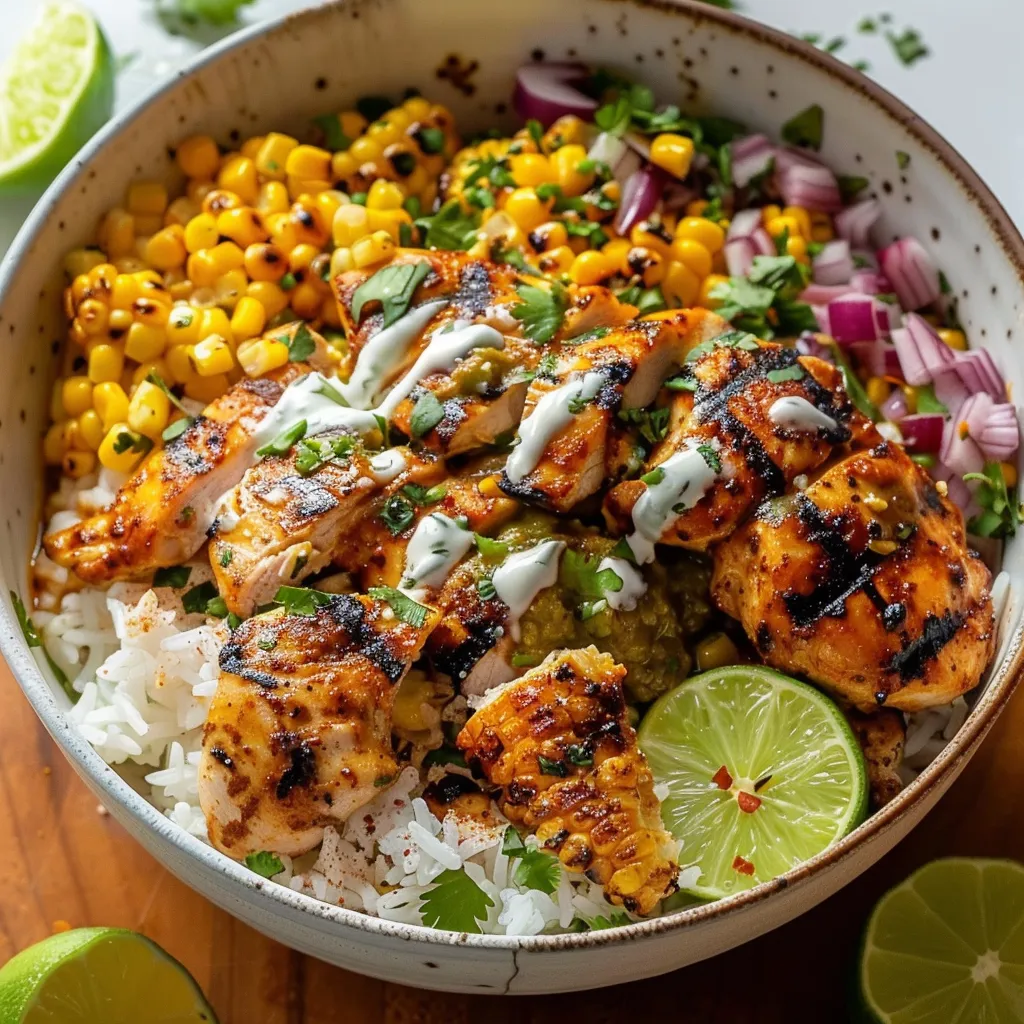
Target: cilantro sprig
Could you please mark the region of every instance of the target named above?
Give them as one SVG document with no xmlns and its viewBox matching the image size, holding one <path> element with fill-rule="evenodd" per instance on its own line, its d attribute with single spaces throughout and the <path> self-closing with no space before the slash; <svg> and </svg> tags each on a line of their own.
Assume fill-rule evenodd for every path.
<svg viewBox="0 0 1024 1024">
<path fill-rule="evenodd" d="M 1022 509 L 1015 489 L 1008 488 L 999 462 L 987 462 L 982 473 L 967 473 L 963 478 L 965 482 L 977 481 L 979 485 L 974 492 L 974 499 L 982 510 L 967 523 L 969 532 L 981 537 L 1003 538 L 1014 535 L 1022 520 Z"/>
<path fill-rule="evenodd" d="M 540 344 L 550 342 L 561 328 L 568 306 L 568 298 L 565 288 L 554 282 L 549 290 L 532 285 L 521 284 L 516 289 L 520 302 L 510 308 L 511 315 L 522 322 L 524 336 Z"/>
<path fill-rule="evenodd" d="M 480 922 L 486 920 L 489 911 L 494 905 L 494 901 L 466 872 L 464 868 L 443 870 L 422 897 L 420 913 L 423 921 L 427 926 L 444 930 L 477 934 L 481 932 Z"/>
<path fill-rule="evenodd" d="M 353 294 L 351 302 L 351 314 L 355 323 L 359 323 L 364 309 L 368 303 L 379 302 L 383 313 L 383 328 L 388 327 L 404 316 L 410 305 L 416 289 L 431 272 L 431 265 L 425 259 L 410 263 L 389 265 L 379 270 L 361 284 Z"/>
</svg>

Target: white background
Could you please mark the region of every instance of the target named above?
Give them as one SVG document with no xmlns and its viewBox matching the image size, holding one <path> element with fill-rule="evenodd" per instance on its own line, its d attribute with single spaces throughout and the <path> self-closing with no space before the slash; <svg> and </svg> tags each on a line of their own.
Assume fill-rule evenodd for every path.
<svg viewBox="0 0 1024 1024">
<path fill-rule="evenodd" d="M 868 0 L 741 0 L 743 12 L 789 32 L 819 33 L 824 41 L 842 35 L 848 42 L 836 55 L 850 62 L 865 58 L 871 65 L 869 75 L 900 97 L 950 140 L 972 162 L 1018 223 L 1024 223 L 1024 52 L 1024 0 L 884 0 L 876 7 Z M 173 5 L 176 0 L 84 0 L 100 20 L 117 55 L 138 54 L 118 78 L 118 107 L 127 106 L 188 59 L 202 44 L 194 40 L 167 35 L 155 13 L 157 2 Z M 892 29 L 917 28 L 932 54 L 908 68 L 900 64 L 883 36 L 858 34 L 857 25 L 864 16 L 878 17 L 883 11 L 892 15 Z M 0 0 L 3 15 L 0 60 L 32 20 L 40 0 Z M 307 5 L 300 0 L 260 0 L 242 10 L 243 22 L 249 23 Z M 26 213 L 22 204 L 0 202 L 0 252 Z M 445 0 L 422 0 L 442 5 Z M 219 33 L 206 34 L 211 42 Z"/>
</svg>

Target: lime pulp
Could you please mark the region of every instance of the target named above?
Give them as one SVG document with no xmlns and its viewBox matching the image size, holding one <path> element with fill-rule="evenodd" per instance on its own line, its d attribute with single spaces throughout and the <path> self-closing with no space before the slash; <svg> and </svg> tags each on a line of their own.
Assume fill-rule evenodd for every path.
<svg viewBox="0 0 1024 1024">
<path fill-rule="evenodd" d="M 760 666 L 729 666 L 694 676 L 657 700 L 640 725 L 639 742 L 657 782 L 667 787 L 661 810 L 666 826 L 682 844 L 680 863 L 700 867 L 700 878 L 685 891 L 705 899 L 723 898 L 778 876 L 819 853 L 853 829 L 866 815 L 868 786 L 863 755 L 842 713 L 829 699 L 810 686 Z"/>
</svg>

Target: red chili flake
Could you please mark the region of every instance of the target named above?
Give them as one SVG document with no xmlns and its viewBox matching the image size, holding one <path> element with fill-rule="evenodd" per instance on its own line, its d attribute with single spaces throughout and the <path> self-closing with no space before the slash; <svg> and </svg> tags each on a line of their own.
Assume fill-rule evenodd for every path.
<svg viewBox="0 0 1024 1024">
<path fill-rule="evenodd" d="M 739 873 L 747 875 L 753 875 L 755 871 L 755 865 L 738 855 L 737 854 L 732 864 L 732 868 Z"/>
<path fill-rule="evenodd" d="M 729 790 L 733 782 L 732 778 L 725 765 L 722 765 L 712 778 L 712 780 L 721 790 Z"/>
<path fill-rule="evenodd" d="M 737 796 L 737 800 L 740 810 L 747 813 L 752 813 L 758 809 L 762 802 L 760 798 L 742 790 Z"/>
</svg>

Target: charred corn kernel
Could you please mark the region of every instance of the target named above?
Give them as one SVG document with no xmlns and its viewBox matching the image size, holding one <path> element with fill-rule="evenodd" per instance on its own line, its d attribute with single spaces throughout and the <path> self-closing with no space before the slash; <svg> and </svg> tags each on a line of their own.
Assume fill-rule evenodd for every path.
<svg viewBox="0 0 1024 1024">
<path fill-rule="evenodd" d="M 230 322 L 232 333 L 236 341 L 240 341 L 254 338 L 262 332 L 265 324 L 266 316 L 264 308 L 257 300 L 244 294 L 236 303 Z"/>
<path fill-rule="evenodd" d="M 701 280 L 688 266 L 677 261 L 671 261 L 666 268 L 661 287 L 664 295 L 669 304 L 684 307 L 691 307 L 696 301 L 701 289 Z"/>
<path fill-rule="evenodd" d="M 167 350 L 164 357 L 169 377 L 168 383 L 181 385 L 188 382 L 195 374 L 190 357 L 190 345 L 176 345 Z"/>
<path fill-rule="evenodd" d="M 87 376 L 70 376 L 63 381 L 61 400 L 64 411 L 68 417 L 76 417 L 92 406 L 92 394 L 93 384 Z"/>
<path fill-rule="evenodd" d="M 196 344 L 192 349 L 191 355 L 193 364 L 197 373 L 204 377 L 211 377 L 230 372 L 234 365 L 234 357 L 230 346 L 222 336 L 213 333 Z"/>
<path fill-rule="evenodd" d="M 626 254 L 625 261 L 626 272 L 631 276 L 637 276 L 645 287 L 653 287 L 661 283 L 664 278 L 667 262 L 661 254 L 645 247 L 631 247 Z M 614 269 L 618 269 L 617 265 L 612 264 Z"/>
<path fill-rule="evenodd" d="M 355 161 L 357 166 L 378 161 L 382 155 L 382 148 L 376 140 L 364 135 L 355 139 L 349 148 L 348 152 Z"/>
<path fill-rule="evenodd" d="M 289 214 L 289 221 L 293 226 L 295 234 L 295 244 L 307 243 L 320 247 L 326 244 L 330 237 L 330 232 L 325 222 L 320 219 L 313 197 L 306 197 L 306 201 L 299 201 L 294 203 Z"/>
<path fill-rule="evenodd" d="M 1018 478 L 1017 468 L 1014 464 L 1007 462 L 1001 462 L 1000 467 L 1004 481 L 1007 488 L 1012 488 L 1016 486 Z"/>
<path fill-rule="evenodd" d="M 96 297 L 110 294 L 118 272 L 111 263 L 102 263 L 90 270 L 88 276 L 90 287 Z"/>
<path fill-rule="evenodd" d="M 61 463 L 63 473 L 73 479 L 79 479 L 94 471 L 96 467 L 97 455 L 92 451 L 82 451 L 77 450 L 66 452 Z"/>
<path fill-rule="evenodd" d="M 146 246 L 144 258 L 149 265 L 161 271 L 165 271 L 182 266 L 185 262 L 188 254 L 186 248 L 184 231 L 181 226 L 176 224 L 164 228 L 158 231 L 149 238 Z"/>
<path fill-rule="evenodd" d="M 175 151 L 175 158 L 179 167 L 185 175 L 191 178 L 205 180 L 212 179 L 218 169 L 220 162 L 219 148 L 213 138 L 208 135 L 194 135 L 179 143 Z"/>
<path fill-rule="evenodd" d="M 720 300 L 712 298 L 711 293 L 719 286 L 723 284 L 728 284 L 729 278 L 722 274 L 713 273 L 705 278 L 700 284 L 699 294 L 696 301 L 700 306 L 710 309 L 716 309 L 720 304 Z"/>
<path fill-rule="evenodd" d="M 185 395 L 189 398 L 207 404 L 213 401 L 225 392 L 230 385 L 230 381 L 227 375 L 223 373 L 207 377 L 197 375 L 190 379 L 184 386 Z"/>
<path fill-rule="evenodd" d="M 561 187 L 563 194 L 570 196 L 581 196 L 594 182 L 595 173 L 593 169 L 587 169 L 587 151 L 581 144 L 567 144 L 554 151 L 548 159 L 553 173 L 553 180 Z"/>
<path fill-rule="evenodd" d="M 775 238 L 788 234 L 789 237 L 803 237 L 800 221 L 795 217 L 783 214 L 772 219 L 766 225 L 766 229 L 771 236 Z"/>
<path fill-rule="evenodd" d="M 103 382 L 112 382 L 120 380 L 124 367 L 124 353 L 119 346 L 111 344 L 101 343 L 92 348 L 88 357 L 88 377 L 93 384 L 99 384 Z"/>
<path fill-rule="evenodd" d="M 596 284 L 610 276 L 616 269 L 602 252 L 595 250 L 588 250 L 576 256 L 568 272 L 571 280 L 575 283 L 581 285 L 591 285 Z"/>
<path fill-rule="evenodd" d="M 563 115 L 554 122 L 545 134 L 544 139 L 545 149 L 554 146 L 572 144 L 585 144 L 588 133 L 588 125 L 578 117 L 574 115 Z"/>
<path fill-rule="evenodd" d="M 398 184 L 378 178 L 371 186 L 367 194 L 366 205 L 368 209 L 379 210 L 395 210 L 401 208 L 405 198 L 404 192 Z"/>
<path fill-rule="evenodd" d="M 146 445 L 145 441 L 131 430 L 126 421 L 119 421 L 108 428 L 97 453 L 101 465 L 110 470 L 125 473 L 131 471 L 138 462 L 142 451 Z"/>
<path fill-rule="evenodd" d="M 881 405 L 888 397 L 892 388 L 889 383 L 881 377 L 874 376 L 867 381 L 866 388 L 866 392 L 868 397 L 871 402 L 877 405 Z"/>
<path fill-rule="evenodd" d="M 517 186 L 524 187 L 534 187 L 554 180 L 554 172 L 551 163 L 547 157 L 538 153 L 521 153 L 509 156 L 509 165 L 512 176 Z"/>
<path fill-rule="evenodd" d="M 238 347 L 237 356 L 239 363 L 246 374 L 251 377 L 259 377 L 286 364 L 289 360 L 289 351 L 287 345 L 279 341 L 263 338 L 245 342 Z"/>
<path fill-rule="evenodd" d="M 77 428 L 78 436 L 81 437 L 90 450 L 96 451 L 102 442 L 105 433 L 102 419 L 94 409 L 88 409 L 77 419 Z"/>
<path fill-rule="evenodd" d="M 797 206 L 788 206 L 782 209 L 782 216 L 791 218 L 797 222 L 797 231 L 790 234 L 798 234 L 806 240 L 810 238 L 812 227 L 812 219 L 807 209 Z"/>
<path fill-rule="evenodd" d="M 288 212 L 269 214 L 265 219 L 272 243 L 285 252 L 289 252 L 299 241 L 296 228 Z"/>
<path fill-rule="evenodd" d="M 967 349 L 967 340 L 965 334 L 960 330 L 940 328 L 937 333 L 943 342 L 952 349 L 963 351 Z"/>
<path fill-rule="evenodd" d="M 286 175 L 286 166 L 290 155 L 299 145 L 295 138 L 279 133 L 272 132 L 263 138 L 253 159 L 258 173 L 264 177 L 283 181 Z"/>
<path fill-rule="evenodd" d="M 102 334 L 107 330 L 109 319 L 109 310 L 107 305 L 97 299 L 87 299 L 79 305 L 76 316 L 85 333 L 91 336 Z"/>
<path fill-rule="evenodd" d="M 200 317 L 199 337 L 201 341 L 214 335 L 226 340 L 232 340 L 230 321 L 227 313 L 222 308 L 212 307 L 202 310 Z"/>
<path fill-rule="evenodd" d="M 98 234 L 98 240 L 101 247 L 109 259 L 114 260 L 120 257 L 130 255 L 134 252 L 135 240 L 135 227 L 133 215 L 124 209 L 114 208 L 107 213 L 100 226 Z"/>
<path fill-rule="evenodd" d="M 215 299 L 216 304 L 229 310 L 233 310 L 239 299 L 245 295 L 249 281 L 244 271 L 240 269 L 234 269 L 220 276 L 215 283 L 214 287 Z"/>
<path fill-rule="evenodd" d="M 270 281 L 251 281 L 247 288 L 247 295 L 259 301 L 264 308 L 267 320 L 271 320 L 283 311 L 288 305 L 288 296 L 277 283 Z"/>
<path fill-rule="evenodd" d="M 216 219 L 216 228 L 218 235 L 228 239 L 244 249 L 249 245 L 266 241 L 269 236 L 262 215 L 253 207 L 239 207 L 221 212 Z"/>
<path fill-rule="evenodd" d="M 670 248 L 670 258 L 686 266 L 700 279 L 707 277 L 712 271 L 712 254 L 702 243 L 691 238 L 681 238 L 677 237 L 673 242 Z"/>
<path fill-rule="evenodd" d="M 265 217 L 275 213 L 286 213 L 290 204 L 288 191 L 285 185 L 276 181 L 264 182 L 260 187 L 255 208 Z"/>
<path fill-rule="evenodd" d="M 647 222 L 642 222 L 631 229 L 629 239 L 633 247 L 645 247 L 656 251 L 666 259 L 670 257 L 671 238 L 662 237 L 661 233 L 656 233 Z"/>
<path fill-rule="evenodd" d="M 351 254 L 351 248 L 337 248 L 332 252 L 330 260 L 330 276 L 333 278 L 349 270 L 354 269 L 354 265 Z"/>
<path fill-rule="evenodd" d="M 239 155 L 226 159 L 220 169 L 216 179 L 219 189 L 232 193 L 243 203 L 251 205 L 256 203 L 259 193 L 259 181 L 255 162 L 249 157 Z"/>
<path fill-rule="evenodd" d="M 674 233 L 676 241 L 687 240 L 699 243 L 712 255 L 722 250 L 725 242 L 725 232 L 719 225 L 707 218 L 689 216 L 681 219 L 677 225 Z"/>
<path fill-rule="evenodd" d="M 348 151 L 333 153 L 332 160 L 332 176 L 333 180 L 340 182 L 346 181 L 355 175 L 359 169 L 359 164 L 355 157 Z"/>
<path fill-rule="evenodd" d="M 807 241 L 802 237 L 796 236 L 792 236 L 787 239 L 786 246 L 786 254 L 792 256 L 799 262 L 805 263 L 808 262 L 808 256 Z"/>
<path fill-rule="evenodd" d="M 103 252 L 96 248 L 78 248 L 70 251 L 64 258 L 64 268 L 69 277 L 73 279 L 85 274 L 94 267 L 105 263 L 106 258 Z"/>
<path fill-rule="evenodd" d="M 308 268 L 314 259 L 320 254 L 320 250 L 316 246 L 305 244 L 300 244 L 295 247 L 288 256 L 288 266 L 293 275 L 297 275 Z"/>
<path fill-rule="evenodd" d="M 530 245 L 539 252 L 555 249 L 568 244 L 568 233 L 563 223 L 559 221 L 548 221 L 530 232 L 529 239 Z"/>
<path fill-rule="evenodd" d="M 171 409 L 169 398 L 163 389 L 148 381 L 143 381 L 136 389 L 130 400 L 128 414 L 128 423 L 130 428 L 139 433 L 154 440 L 158 439 L 168 423 Z"/>
<path fill-rule="evenodd" d="M 536 191 L 532 188 L 522 187 L 513 191 L 506 201 L 505 211 L 516 223 L 522 231 L 529 233 L 548 220 L 549 214 L 547 205 L 538 198 Z"/>
<path fill-rule="evenodd" d="M 105 429 L 109 430 L 112 425 L 126 419 L 129 402 L 128 397 L 121 385 L 114 381 L 106 381 L 96 385 L 93 391 L 93 407 L 99 416 Z"/>
<path fill-rule="evenodd" d="M 286 253 L 277 246 L 270 243 L 249 245 L 246 249 L 244 255 L 244 269 L 249 278 L 254 281 L 277 281 L 289 270 L 289 261 Z"/>
<path fill-rule="evenodd" d="M 202 211 L 217 217 L 223 211 L 244 206 L 245 202 L 240 196 L 233 191 L 222 189 L 213 189 L 207 193 L 202 202 Z"/>
<path fill-rule="evenodd" d="M 43 447 L 45 461 L 49 465 L 60 465 L 69 447 L 69 426 L 73 421 L 63 421 L 65 422 L 54 423 L 50 426 L 44 438 Z"/>
<path fill-rule="evenodd" d="M 189 305 L 178 305 L 171 309 L 166 327 L 167 342 L 169 346 L 190 345 L 199 340 L 200 312 Z"/>
<path fill-rule="evenodd" d="M 351 247 L 352 257 L 354 263 L 357 268 L 369 266 L 390 258 L 395 250 L 394 241 L 388 233 L 383 231 L 377 231 L 354 242 Z"/>
<path fill-rule="evenodd" d="M 359 204 L 350 204 L 339 207 L 332 222 L 332 236 L 335 245 L 339 247 L 350 247 L 369 232 L 367 209 Z"/>
<path fill-rule="evenodd" d="M 331 181 L 331 155 L 328 151 L 321 148 L 309 145 L 297 145 L 288 152 L 283 166 L 287 176 L 306 181 Z"/>
<path fill-rule="evenodd" d="M 218 243 L 219 235 L 217 228 L 217 219 L 214 215 L 207 213 L 201 213 L 189 220 L 184 229 L 184 242 L 188 253 L 195 253 L 201 250 L 210 249 Z"/>
<path fill-rule="evenodd" d="M 664 133 L 655 137 L 650 146 L 650 161 L 680 179 L 684 179 L 689 172 L 694 152 L 694 146 L 691 138 L 673 133 Z"/>
<path fill-rule="evenodd" d="M 126 200 L 126 205 L 129 212 L 134 215 L 147 216 L 162 216 L 167 207 L 168 201 L 167 190 L 163 183 L 150 181 L 134 182 L 128 189 Z"/>
<path fill-rule="evenodd" d="M 162 298 L 151 297 L 143 293 L 132 305 L 132 312 L 135 323 L 153 327 L 164 327 L 169 319 L 170 307 Z"/>
<path fill-rule="evenodd" d="M 566 244 L 544 252 L 537 257 L 536 263 L 538 268 L 546 275 L 557 276 L 568 273 L 577 258 L 576 253 Z"/>
<path fill-rule="evenodd" d="M 167 338 L 166 332 L 162 326 L 150 325 L 135 321 L 129 329 L 126 336 L 124 350 L 127 357 L 140 363 L 156 359 L 165 350 Z"/>
</svg>

